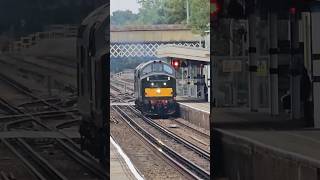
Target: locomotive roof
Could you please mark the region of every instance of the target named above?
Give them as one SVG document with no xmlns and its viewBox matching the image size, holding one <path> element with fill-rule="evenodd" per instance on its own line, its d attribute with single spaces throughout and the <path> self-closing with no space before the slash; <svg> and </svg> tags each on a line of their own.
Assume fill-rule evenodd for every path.
<svg viewBox="0 0 320 180">
<path fill-rule="evenodd" d="M 142 76 L 138 78 L 142 78 L 151 74 L 162 74 L 164 73 L 168 75 L 168 76 L 175 77 L 175 73 L 176 73 L 174 68 L 169 64 L 168 63 L 161 60 L 154 60 L 150 61 L 147 62 L 143 63 L 142 63 L 136 67 L 135 72 L 135 76 Z M 162 67 L 161 70 L 159 69 L 158 70 L 154 69 L 154 64 L 160 65 L 161 63 Z M 150 69 L 146 69 L 149 67 L 150 67 Z M 158 66 L 156 67 L 160 68 Z"/>
<path fill-rule="evenodd" d="M 152 61 L 148 61 L 140 64 L 136 67 L 136 71 L 139 71 L 145 67 L 150 64 L 154 63 L 158 62 L 156 63 L 161 63 L 168 64 L 169 66 L 169 64 L 161 60 L 150 60 Z"/>
<path fill-rule="evenodd" d="M 94 21 L 100 21 L 100 22 L 104 21 L 107 17 L 108 15 L 109 17 L 109 3 L 108 3 L 104 5 L 103 5 L 95 10 L 91 13 L 83 20 L 82 24 L 84 25 L 94 23 Z"/>
</svg>

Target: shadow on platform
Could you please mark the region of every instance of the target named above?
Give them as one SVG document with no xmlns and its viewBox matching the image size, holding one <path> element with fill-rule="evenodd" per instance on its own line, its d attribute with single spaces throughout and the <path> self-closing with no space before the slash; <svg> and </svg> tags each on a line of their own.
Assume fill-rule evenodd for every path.
<svg viewBox="0 0 320 180">
<path fill-rule="evenodd" d="M 279 130 L 285 130 L 305 128 L 308 127 L 308 123 L 303 119 L 292 120 L 290 117 L 290 114 L 282 113 L 276 116 L 271 116 L 268 111 L 258 112 L 252 112 L 247 108 L 212 108 L 212 112 L 211 110 L 213 120 L 214 128 L 229 129 L 244 129 L 248 130 L 250 129 Z"/>
</svg>

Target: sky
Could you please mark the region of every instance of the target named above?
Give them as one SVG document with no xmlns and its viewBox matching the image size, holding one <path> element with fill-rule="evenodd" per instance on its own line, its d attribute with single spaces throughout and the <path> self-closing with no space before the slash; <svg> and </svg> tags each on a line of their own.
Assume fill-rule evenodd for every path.
<svg viewBox="0 0 320 180">
<path fill-rule="evenodd" d="M 111 5 L 110 9 L 112 14 L 114 11 L 121 10 L 130 10 L 134 13 L 137 13 L 140 6 L 139 5 L 137 1 L 139 0 L 111 0 L 110 5 Z"/>
</svg>

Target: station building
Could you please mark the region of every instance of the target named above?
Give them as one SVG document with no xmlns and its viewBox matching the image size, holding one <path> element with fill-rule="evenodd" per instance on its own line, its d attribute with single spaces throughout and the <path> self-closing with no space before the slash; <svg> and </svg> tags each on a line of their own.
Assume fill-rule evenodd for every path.
<svg viewBox="0 0 320 180">
<path fill-rule="evenodd" d="M 203 45 L 206 47 L 191 47 L 176 45 L 166 45 L 159 47 L 156 53 L 158 57 L 164 59 L 174 67 L 177 71 L 177 98 L 180 98 L 182 100 L 197 100 L 206 102 L 210 102 L 210 48 L 208 40 L 209 38 L 209 33 L 206 38 L 207 42 Z"/>
</svg>

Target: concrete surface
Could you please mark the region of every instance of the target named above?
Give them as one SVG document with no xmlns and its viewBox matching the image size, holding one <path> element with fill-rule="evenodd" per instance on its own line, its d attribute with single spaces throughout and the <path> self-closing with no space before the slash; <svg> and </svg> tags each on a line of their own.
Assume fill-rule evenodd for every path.
<svg viewBox="0 0 320 180">
<path fill-rule="evenodd" d="M 219 158 L 213 158 L 216 160 L 220 160 L 220 164 L 223 168 L 226 175 L 230 180 L 318 180 L 320 177 L 320 156 L 319 152 L 320 148 L 320 130 L 312 131 L 303 130 L 301 131 L 257 131 L 231 130 L 225 131 L 220 129 L 216 129 L 213 135 L 216 141 L 214 147 L 218 147 L 220 152 Z M 218 156 L 216 152 L 214 155 Z"/>
<path fill-rule="evenodd" d="M 194 103 L 188 102 L 179 102 L 180 115 L 181 117 L 182 118 L 190 122 L 191 123 L 196 125 L 207 130 L 210 130 L 210 123 L 209 119 L 210 113 L 210 103 L 206 102 L 207 103 L 202 103 L 192 102 Z"/>
<path fill-rule="evenodd" d="M 214 128 L 212 133 L 214 138 L 213 145 L 214 149 L 213 158 L 218 176 L 225 176 L 230 180 L 320 180 L 320 129 L 305 128 L 302 120 L 295 121 L 288 119 L 288 115 L 284 114 L 279 116 L 271 117 L 265 112 L 253 113 L 249 112 L 245 109 L 213 109 L 212 114 Z"/>
<path fill-rule="evenodd" d="M 120 154 L 117 149 L 113 144 L 114 143 L 110 143 L 110 180 L 132 180 L 136 179 L 134 175 L 131 172 L 126 162 Z"/>
</svg>

